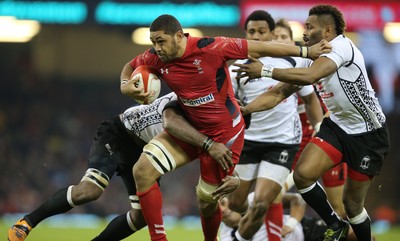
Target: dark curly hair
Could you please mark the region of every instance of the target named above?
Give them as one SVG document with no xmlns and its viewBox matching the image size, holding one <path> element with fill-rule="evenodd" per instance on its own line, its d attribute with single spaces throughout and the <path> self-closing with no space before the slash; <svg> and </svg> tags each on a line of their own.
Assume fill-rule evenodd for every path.
<svg viewBox="0 0 400 241">
<path fill-rule="evenodd" d="M 271 15 L 267 12 L 262 10 L 255 10 L 257 11 L 253 11 L 246 19 L 244 24 L 244 28 L 247 32 L 247 25 L 249 21 L 266 21 L 268 24 L 270 32 L 271 31 L 275 29 L 275 22 Z"/>
<path fill-rule="evenodd" d="M 346 26 L 342 12 L 340 11 L 335 7 L 331 5 L 324 5 L 320 4 L 322 5 L 317 5 L 311 8 L 309 12 L 309 16 L 314 15 L 318 16 L 318 20 L 320 24 L 324 26 L 329 24 L 333 22 L 335 26 L 335 30 L 337 35 L 343 34 L 345 32 Z"/>
<path fill-rule="evenodd" d="M 180 23 L 174 16 L 167 14 L 163 14 L 158 17 L 151 23 L 150 28 L 150 32 L 160 31 L 164 31 L 165 34 L 174 35 L 177 31 L 182 31 L 182 27 Z"/>
</svg>

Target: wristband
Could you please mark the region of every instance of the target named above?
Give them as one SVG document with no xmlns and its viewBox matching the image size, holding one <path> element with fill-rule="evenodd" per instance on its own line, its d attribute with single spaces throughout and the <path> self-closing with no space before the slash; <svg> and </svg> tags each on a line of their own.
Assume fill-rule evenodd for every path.
<svg viewBox="0 0 400 241">
<path fill-rule="evenodd" d="M 319 122 L 315 124 L 314 128 L 315 132 L 319 132 L 321 124 L 321 122 Z"/>
<path fill-rule="evenodd" d="M 291 228 L 292 229 L 296 228 L 294 227 L 300 222 L 295 218 L 290 216 L 286 221 L 284 225 Z"/>
<path fill-rule="evenodd" d="M 210 137 L 207 137 L 203 142 L 202 148 L 207 151 L 209 150 L 211 146 L 214 142 Z"/>
<path fill-rule="evenodd" d="M 265 77 L 272 78 L 272 73 L 274 68 L 270 66 L 263 66 L 261 70 L 261 77 Z"/>
<path fill-rule="evenodd" d="M 304 58 L 308 58 L 308 53 L 309 51 L 308 47 L 302 46 L 300 46 L 300 57 Z"/>
</svg>

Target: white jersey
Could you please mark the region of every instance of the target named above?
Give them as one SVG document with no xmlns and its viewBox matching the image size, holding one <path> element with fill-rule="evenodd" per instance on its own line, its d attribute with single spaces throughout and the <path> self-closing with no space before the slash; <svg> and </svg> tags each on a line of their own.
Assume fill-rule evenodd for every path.
<svg viewBox="0 0 400 241">
<path fill-rule="evenodd" d="M 335 62 L 338 68 L 336 72 L 318 81 L 317 90 L 330 113 L 330 118 L 348 134 L 355 134 L 367 132 L 381 127 L 386 118 L 380 106 L 370 83 L 367 73 L 363 56 L 359 49 L 354 45 L 352 41 L 343 35 L 339 35 L 329 43 L 332 45 L 332 53 L 320 55 L 325 56 Z"/>
<path fill-rule="evenodd" d="M 252 113 L 250 127 L 245 132 L 245 139 L 248 140 L 260 142 L 290 144 L 298 144 L 301 142 L 302 132 L 301 124 L 299 116 L 297 112 L 297 95 L 295 94 L 284 100 L 272 109 L 259 112 Z M 229 67 L 232 83 L 236 96 L 245 104 L 249 103 L 262 93 L 274 87 L 280 81 L 265 77 L 250 80 L 247 84 L 243 85 L 247 78 L 243 78 L 238 81 L 236 78 L 237 73 L 231 71 L 237 67 L 231 66 Z M 293 57 L 281 58 L 264 57 L 259 59 L 265 66 L 269 66 L 279 68 L 306 67 L 308 66 L 298 66 L 306 63 L 302 61 L 298 61 L 299 58 L 291 58 Z M 298 93 L 302 96 L 306 96 L 312 93 L 314 90 L 312 86 L 304 86 Z M 236 63 L 244 63 L 249 60 L 237 60 Z"/>
<path fill-rule="evenodd" d="M 158 98 L 153 103 L 146 105 L 140 105 L 131 107 L 126 110 L 121 114 L 121 118 L 122 122 L 127 130 L 140 138 L 147 143 L 157 135 L 163 131 L 162 122 L 162 112 L 166 104 L 172 101 L 177 99 L 177 98 L 174 92 L 168 94 Z"/>
</svg>

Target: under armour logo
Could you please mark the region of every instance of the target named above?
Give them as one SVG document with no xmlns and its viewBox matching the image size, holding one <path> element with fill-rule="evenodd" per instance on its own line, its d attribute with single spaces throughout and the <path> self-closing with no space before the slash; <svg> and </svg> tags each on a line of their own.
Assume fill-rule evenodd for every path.
<svg viewBox="0 0 400 241">
<path fill-rule="evenodd" d="M 360 164 L 360 167 L 363 169 L 367 169 L 369 168 L 370 160 L 371 160 L 369 156 L 367 156 L 369 155 L 365 156 L 362 160 Z"/>
<path fill-rule="evenodd" d="M 165 68 L 161 68 L 160 70 L 161 74 L 165 74 L 163 73 L 168 74 L 169 74 L 168 69 L 168 68 L 163 69 Z"/>
</svg>

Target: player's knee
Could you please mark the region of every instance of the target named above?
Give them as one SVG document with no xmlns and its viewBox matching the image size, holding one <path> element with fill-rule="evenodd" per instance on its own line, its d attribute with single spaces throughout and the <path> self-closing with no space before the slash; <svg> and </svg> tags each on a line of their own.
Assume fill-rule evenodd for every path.
<svg viewBox="0 0 400 241">
<path fill-rule="evenodd" d="M 299 171 L 296 170 L 293 174 L 293 180 L 295 184 L 295 186 L 299 189 L 301 189 L 307 187 L 309 182 L 305 175 L 299 170 Z"/>
<path fill-rule="evenodd" d="M 73 187 L 71 195 L 72 200 L 75 205 L 79 205 L 96 200 L 102 195 L 103 191 L 103 190 L 93 183 L 91 182 L 86 181 L 82 181 L 77 185 Z"/>
<path fill-rule="evenodd" d="M 198 199 L 205 203 L 217 203 L 217 200 L 214 199 L 212 194 L 218 187 L 218 185 L 209 184 L 205 182 L 200 178 L 197 186 L 196 187 L 196 194 Z"/>
</svg>

